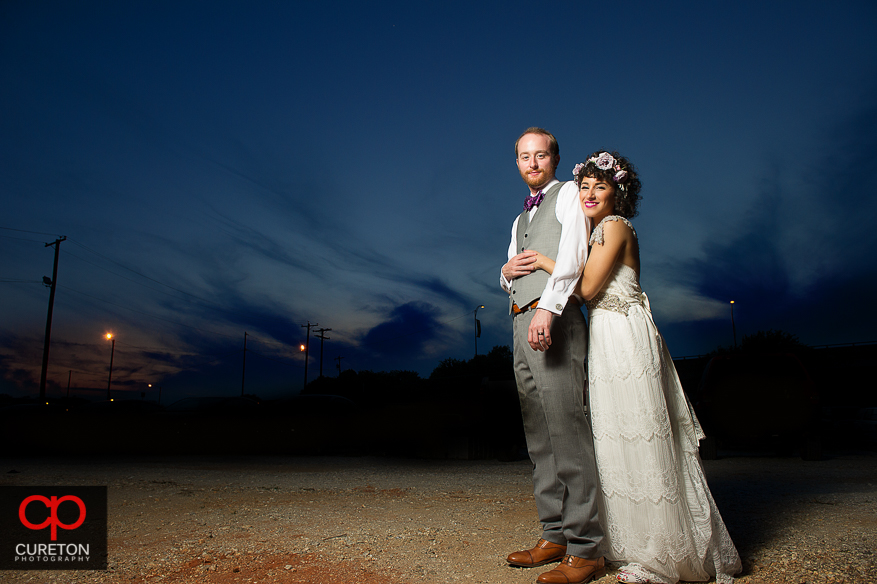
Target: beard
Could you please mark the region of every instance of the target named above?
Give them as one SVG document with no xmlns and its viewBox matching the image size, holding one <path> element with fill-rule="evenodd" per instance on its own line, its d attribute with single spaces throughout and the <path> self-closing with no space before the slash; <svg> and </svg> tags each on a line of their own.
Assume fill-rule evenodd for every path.
<svg viewBox="0 0 877 584">
<path fill-rule="evenodd" d="M 529 169 L 520 172 L 522 178 L 530 189 L 539 189 L 543 187 L 554 178 L 554 171 L 556 167 L 553 165 L 551 166 L 540 167 L 538 176 L 530 176 Z"/>
</svg>

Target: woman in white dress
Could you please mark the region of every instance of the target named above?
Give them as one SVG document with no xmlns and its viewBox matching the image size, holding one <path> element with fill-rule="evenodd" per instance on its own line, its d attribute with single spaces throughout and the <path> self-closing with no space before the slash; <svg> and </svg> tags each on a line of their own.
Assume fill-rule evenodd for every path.
<svg viewBox="0 0 877 584">
<path fill-rule="evenodd" d="M 607 560 L 624 563 L 617 580 L 630 583 L 675 583 L 680 580 L 730 582 L 741 567 L 739 556 L 710 494 L 697 449 L 703 434 L 684 393 L 669 353 L 651 315 L 648 299 L 639 286 L 640 261 L 637 235 L 628 219 L 636 216 L 641 184 L 632 163 L 615 152 L 598 151 L 574 169 L 583 211 L 592 220 L 591 251 L 576 292 L 586 300 L 589 319 L 588 394 L 602 494 L 601 521 L 604 528 Z M 536 267 L 552 272 L 553 261 L 537 255 Z"/>
</svg>

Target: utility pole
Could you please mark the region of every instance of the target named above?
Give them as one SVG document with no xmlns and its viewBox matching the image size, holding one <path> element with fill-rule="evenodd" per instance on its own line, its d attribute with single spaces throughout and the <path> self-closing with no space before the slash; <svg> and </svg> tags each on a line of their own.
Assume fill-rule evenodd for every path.
<svg viewBox="0 0 877 584">
<path fill-rule="evenodd" d="M 319 335 L 315 334 L 315 336 L 321 339 L 320 352 L 320 377 L 324 376 L 322 373 L 323 355 L 323 344 L 324 340 L 330 340 L 330 338 L 325 336 L 325 332 L 333 330 L 329 328 L 320 328 L 322 329 L 317 329 L 316 333 L 319 333 Z"/>
<path fill-rule="evenodd" d="M 158 401 L 159 406 L 161 402 L 162 386 L 159 386 L 158 389 L 159 389 L 158 400 Z M 153 388 L 153 384 L 149 383 L 148 386 L 150 389 Z"/>
<path fill-rule="evenodd" d="M 50 285 L 50 293 L 46 328 L 44 344 L 44 349 L 41 373 L 40 388 L 40 400 L 45 401 L 47 373 L 49 354 L 53 307 L 56 287 L 57 273 L 60 247 L 60 243 L 66 240 L 66 236 L 62 236 L 51 243 L 44 244 L 46 248 L 55 245 L 53 273 L 52 278 L 48 283 L 46 277 L 42 278 L 45 284 Z"/>
<path fill-rule="evenodd" d="M 335 361 L 336 359 L 337 363 L 338 374 L 340 377 L 341 371 L 341 359 L 344 357 L 340 356 L 336 356 Z"/>
<path fill-rule="evenodd" d="M 66 396 L 69 401 L 70 393 L 70 389 L 72 377 L 72 370 L 69 370 L 68 375 L 67 394 Z"/>
<path fill-rule="evenodd" d="M 734 347 L 736 350 L 737 346 L 736 333 L 736 329 L 734 319 L 734 307 L 735 301 L 731 299 L 730 303 L 731 309 L 731 318 L 732 330 L 734 342 Z"/>
<path fill-rule="evenodd" d="M 245 374 L 246 364 L 247 342 L 247 338 L 248 334 L 245 330 L 244 348 L 243 355 L 242 382 L 241 397 L 243 397 L 245 392 Z"/>
<path fill-rule="evenodd" d="M 309 347 L 309 336 L 311 327 L 315 327 L 319 325 L 316 323 L 311 324 L 309 320 L 307 325 L 299 325 L 303 328 L 307 328 L 306 343 L 300 349 L 305 352 L 304 384 L 303 389 L 305 389 L 307 385 L 308 373 Z"/>
<path fill-rule="evenodd" d="M 111 401 L 111 384 L 113 364 L 114 354 L 115 337 L 108 332 L 107 339 L 112 341 L 111 348 L 111 358 L 110 362 L 108 380 L 107 397 L 107 401 Z"/>
<path fill-rule="evenodd" d="M 481 335 L 481 324 L 477 317 L 477 311 L 486 307 L 484 305 L 480 305 L 474 309 L 474 315 L 475 337 L 475 356 L 478 357 L 477 346 L 477 340 Z"/>
</svg>

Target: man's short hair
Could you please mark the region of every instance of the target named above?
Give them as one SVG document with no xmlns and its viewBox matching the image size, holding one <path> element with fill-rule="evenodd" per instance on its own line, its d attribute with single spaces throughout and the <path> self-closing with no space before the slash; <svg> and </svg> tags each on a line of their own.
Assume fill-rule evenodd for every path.
<svg viewBox="0 0 877 584">
<path fill-rule="evenodd" d="M 518 145 L 520 141 L 525 135 L 530 134 L 544 135 L 548 138 L 549 144 L 549 154 L 556 163 L 559 159 L 559 146 L 555 136 L 543 128 L 535 127 L 530 127 L 519 136 L 515 143 L 515 157 L 517 160 L 518 154 Z"/>
</svg>

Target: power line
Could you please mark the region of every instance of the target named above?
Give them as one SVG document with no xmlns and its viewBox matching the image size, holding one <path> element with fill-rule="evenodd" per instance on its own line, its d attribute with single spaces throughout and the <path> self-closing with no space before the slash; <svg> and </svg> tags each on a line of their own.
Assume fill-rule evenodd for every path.
<svg viewBox="0 0 877 584">
<path fill-rule="evenodd" d="M 16 279 L 12 279 L 0 278 L 0 282 L 7 283 L 22 283 L 39 284 L 43 284 L 43 281 L 30 280 Z"/>
<path fill-rule="evenodd" d="M 69 241 L 106 260 L 122 268 L 149 280 L 156 283 L 206 303 L 215 305 L 215 303 L 170 285 L 164 283 L 126 266 L 82 244 L 75 240 L 70 239 Z"/>
<path fill-rule="evenodd" d="M 166 291 L 151 287 L 135 280 L 112 271 L 112 270 L 89 261 L 68 251 L 65 255 L 71 256 L 77 259 L 104 271 L 131 282 L 150 290 L 152 290 L 179 300 L 180 298 Z"/>
<path fill-rule="evenodd" d="M 267 356 L 252 350 L 253 349 L 248 349 L 248 352 L 252 353 L 261 357 L 262 358 L 281 364 L 292 367 L 300 367 L 302 366 L 291 362 L 281 361 L 275 358 L 269 357 Z"/>
<path fill-rule="evenodd" d="M 34 231 L 25 230 L 5 227 L 0 226 L 0 229 L 10 231 L 14 231 L 18 232 L 35 234 L 51 236 L 52 237 L 57 237 L 57 234 L 53 233 L 49 233 Z"/>
<path fill-rule="evenodd" d="M 12 236 L 6 235 L 0 235 L 0 237 L 7 239 L 11 239 L 25 241 L 35 243 L 42 243 L 44 242 L 38 240 Z"/>
<path fill-rule="evenodd" d="M 160 320 L 188 328 L 212 335 L 231 338 L 235 335 L 231 335 L 203 329 L 175 321 L 152 314 L 138 310 L 129 306 L 126 306 L 93 296 L 75 289 L 61 285 L 60 287 L 73 292 L 113 306 L 121 308 Z"/>
<path fill-rule="evenodd" d="M 139 276 L 160 285 L 213 306 L 221 306 L 216 303 L 160 281 L 144 274 L 104 255 L 73 239 L 66 240 L 105 260 L 114 264 Z M 69 255 L 82 261 L 116 276 L 145 287 L 145 288 L 173 296 L 164 291 L 153 288 L 119 274 L 109 269 L 89 261 L 68 251 L 64 255 Z M 0 227 L 2 229 L 19 232 L 43 235 L 54 235 L 47 233 L 10 228 Z M 40 243 L 35 240 L 5 235 L 0 235 L 2 237 Z"/>
<path fill-rule="evenodd" d="M 212 306 L 223 308 L 221 305 L 155 279 L 110 258 L 73 239 L 67 238 L 68 241 L 105 260 L 130 272 L 166 288 L 195 299 Z M 235 336 L 206 330 L 185 324 L 99 298 L 72 288 L 61 286 L 66 289 L 101 302 L 114 306 L 127 309 L 146 316 L 209 334 L 231 338 Z M 371 345 L 381 344 L 436 329 L 441 325 L 446 325 L 469 316 L 468 313 L 445 321 L 439 321 L 435 326 L 429 326 L 395 336 L 369 341 Z M 67 254 L 116 276 L 154 291 L 179 299 L 170 293 L 148 286 L 117 273 L 109 269 L 89 261 L 68 251 Z M 55 235 L 49 233 L 2 227 L 0 228 L 5 230 L 42 235 Z M 288 346 L 288 342 L 258 339 L 261 343 Z M 33 283 L 36 281 L 24 280 L 2 279 L 0 282 L 9 283 Z"/>
</svg>

